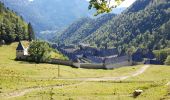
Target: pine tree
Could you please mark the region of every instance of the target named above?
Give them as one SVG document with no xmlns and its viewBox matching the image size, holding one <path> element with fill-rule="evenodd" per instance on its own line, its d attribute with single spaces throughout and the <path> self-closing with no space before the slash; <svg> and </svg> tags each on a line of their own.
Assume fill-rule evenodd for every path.
<svg viewBox="0 0 170 100">
<path fill-rule="evenodd" d="M 32 26 L 30 22 L 28 25 L 29 40 L 30 41 L 31 41 L 35 39 L 35 34 Z"/>
</svg>

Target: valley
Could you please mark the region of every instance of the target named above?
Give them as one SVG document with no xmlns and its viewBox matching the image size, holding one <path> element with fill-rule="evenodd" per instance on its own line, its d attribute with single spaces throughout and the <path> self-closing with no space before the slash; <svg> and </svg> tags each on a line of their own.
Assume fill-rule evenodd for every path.
<svg viewBox="0 0 170 100">
<path fill-rule="evenodd" d="M 91 0 L 90 1 L 84 0 L 57 0 L 0 0 L 0 100 L 169 100 L 170 98 L 170 0 L 134 0 L 127 2 L 128 1 L 118 0 L 114 3 L 119 6 L 112 10 L 110 9 L 110 2 Z M 92 8 L 89 12 L 88 7 Z M 93 16 L 96 12 L 97 17 Z"/>
<path fill-rule="evenodd" d="M 11 45 L 7 45 L 0 47 L 0 71 L 1 69 L 0 76 L 0 91 L 1 91 L 0 95 L 3 100 L 29 100 L 33 99 L 42 100 L 50 100 L 50 90 L 53 94 L 51 98 L 64 100 L 72 98 L 74 100 L 80 99 L 85 100 L 90 99 L 103 100 L 112 100 L 113 98 L 118 99 L 125 100 L 129 100 L 133 99 L 132 94 L 135 89 L 140 89 L 144 90 L 144 93 L 138 97 L 139 100 L 167 98 L 165 99 L 169 99 L 169 92 L 167 83 L 170 81 L 170 77 L 169 73 L 170 69 L 170 66 L 166 66 L 152 65 L 149 67 L 144 68 L 143 65 L 128 67 L 124 67 L 116 69 L 111 70 L 95 69 L 81 69 L 74 68 L 67 66 L 60 65 L 60 77 L 58 77 L 58 65 L 44 64 L 38 64 L 19 61 L 14 61 L 16 54 L 10 51 L 15 51 L 18 43 L 12 43 Z M 117 77 L 121 77 L 120 79 Z M 113 78 L 113 80 L 110 79 Z M 127 76 L 125 77 L 122 76 Z M 100 81 L 95 81 L 98 80 Z"/>
</svg>

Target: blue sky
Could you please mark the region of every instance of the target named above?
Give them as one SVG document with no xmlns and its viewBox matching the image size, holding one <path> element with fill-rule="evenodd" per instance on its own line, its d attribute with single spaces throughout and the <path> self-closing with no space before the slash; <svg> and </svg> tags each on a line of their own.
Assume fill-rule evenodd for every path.
<svg viewBox="0 0 170 100">
<path fill-rule="evenodd" d="M 31 2 L 35 0 L 29 0 Z"/>
<path fill-rule="evenodd" d="M 126 0 L 118 7 L 128 7 L 136 1 L 137 0 Z M 114 5 L 114 0 L 111 0 L 112 3 L 113 1 L 112 5 L 113 3 Z M 35 0 L 29 0 L 31 2 Z M 85 0 L 88 1 L 90 0 Z"/>
</svg>

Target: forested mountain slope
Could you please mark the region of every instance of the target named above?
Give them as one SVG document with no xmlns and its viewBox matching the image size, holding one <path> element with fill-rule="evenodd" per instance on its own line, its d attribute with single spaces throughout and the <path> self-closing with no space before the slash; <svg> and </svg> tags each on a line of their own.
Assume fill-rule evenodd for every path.
<svg viewBox="0 0 170 100">
<path fill-rule="evenodd" d="M 15 11 L 19 14 L 23 16 L 23 17 L 27 22 L 31 22 L 34 27 L 35 31 L 39 32 L 42 31 L 51 30 L 59 30 L 68 25 L 78 18 L 85 17 L 83 16 L 88 16 L 89 13 L 88 8 L 88 2 L 85 0 L 31 0 L 0 0 L 1 1 L 8 7 Z"/>
<path fill-rule="evenodd" d="M 4 40 L 6 42 L 4 43 L 9 43 L 20 40 L 27 40 L 29 37 L 28 32 L 27 23 L 25 23 L 23 19 L 14 12 L 10 10 L 9 9 L 9 8 L 4 7 L 4 4 L 0 2 L 0 41 Z"/>
<path fill-rule="evenodd" d="M 69 43 L 77 43 L 81 42 L 81 40 L 85 38 L 94 32 L 100 27 L 114 16 L 116 15 L 112 14 L 107 14 L 109 15 L 105 15 L 98 18 L 97 19 L 85 18 L 80 19 L 71 25 L 63 32 L 62 33 L 61 37 L 56 41 L 58 41 L 62 42 L 63 40 L 66 44 Z"/>
<path fill-rule="evenodd" d="M 68 44 L 67 40 L 71 43 L 75 43 L 82 42 L 101 47 L 105 46 L 106 44 L 110 47 L 118 47 L 122 49 L 122 50 L 126 50 L 128 48 L 133 46 L 137 48 L 138 47 L 140 47 L 152 49 L 159 49 L 164 48 L 170 46 L 170 1 L 168 0 L 138 0 L 129 8 L 123 13 L 119 15 L 115 16 L 112 16 L 108 15 L 107 17 L 111 17 L 109 19 L 105 21 L 104 20 L 102 24 L 97 24 L 97 29 L 94 25 L 90 23 L 97 23 L 96 19 L 89 22 L 87 21 L 86 20 L 85 24 L 81 25 L 81 27 L 77 27 L 73 32 L 70 31 L 70 35 L 66 38 L 60 37 L 59 36 L 60 40 L 64 40 L 64 43 Z M 71 30 L 73 25 L 71 25 L 67 31 L 68 31 Z M 90 31 L 92 27 L 96 28 L 94 31 Z M 71 35 L 76 32 L 80 34 L 75 35 Z M 80 35 L 78 39 L 77 39 L 77 35 Z M 107 18 L 104 16 L 103 15 L 103 19 Z M 76 39 L 80 40 L 81 41 L 76 41 Z M 82 37 L 81 36 L 83 35 L 82 34 L 86 36 Z M 74 39 L 71 37 L 75 37 L 75 39 Z M 89 28 L 86 24 L 88 24 Z"/>
</svg>

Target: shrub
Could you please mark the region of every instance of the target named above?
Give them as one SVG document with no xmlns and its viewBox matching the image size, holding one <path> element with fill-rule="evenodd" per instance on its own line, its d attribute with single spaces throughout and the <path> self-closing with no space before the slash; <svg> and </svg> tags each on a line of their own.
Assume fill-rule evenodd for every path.
<svg viewBox="0 0 170 100">
<path fill-rule="evenodd" d="M 166 60 L 165 63 L 166 65 L 170 65 L 170 55 L 169 55 Z"/>
<path fill-rule="evenodd" d="M 50 56 L 51 49 L 49 44 L 45 42 L 41 41 L 33 41 L 33 43 L 32 41 L 28 50 L 29 53 L 31 58 L 33 58 L 31 59 L 37 63 L 43 62 L 47 62 L 51 57 Z"/>
</svg>

